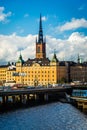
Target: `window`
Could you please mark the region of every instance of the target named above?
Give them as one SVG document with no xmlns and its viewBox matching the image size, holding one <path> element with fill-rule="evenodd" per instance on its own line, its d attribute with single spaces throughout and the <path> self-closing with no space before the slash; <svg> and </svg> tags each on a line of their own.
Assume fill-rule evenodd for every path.
<svg viewBox="0 0 87 130">
<path fill-rule="evenodd" d="M 40 47 L 38 47 L 37 50 L 38 53 L 40 53 Z"/>
</svg>

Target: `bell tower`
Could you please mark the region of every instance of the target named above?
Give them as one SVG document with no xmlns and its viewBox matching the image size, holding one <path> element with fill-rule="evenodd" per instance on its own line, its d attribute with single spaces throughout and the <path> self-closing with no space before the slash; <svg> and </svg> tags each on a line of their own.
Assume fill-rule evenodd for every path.
<svg viewBox="0 0 87 130">
<path fill-rule="evenodd" d="M 43 40 L 43 36 L 42 23 L 41 14 L 40 16 L 39 29 L 38 40 L 36 37 L 36 58 L 40 59 L 41 58 L 46 58 L 46 42 L 47 41 Z"/>
</svg>

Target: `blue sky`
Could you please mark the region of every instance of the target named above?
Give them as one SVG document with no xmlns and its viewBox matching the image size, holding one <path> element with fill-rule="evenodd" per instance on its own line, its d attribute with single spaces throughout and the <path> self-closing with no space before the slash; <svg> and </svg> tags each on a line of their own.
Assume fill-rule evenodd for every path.
<svg viewBox="0 0 87 130">
<path fill-rule="evenodd" d="M 6 24 L 5 21 L 1 21 L 0 24 L 0 34 L 10 34 L 14 32 L 15 32 L 19 35 L 24 35 L 22 36 L 29 34 L 37 34 L 38 28 L 38 21 L 40 13 L 43 15 L 41 16 L 45 16 L 46 20 L 43 22 L 44 34 L 48 35 L 51 34 L 52 36 L 52 33 L 50 32 L 52 28 L 56 28 L 57 26 L 62 25 L 67 22 L 69 21 L 70 22 L 72 18 L 79 19 L 83 18 L 87 19 L 87 13 L 86 15 L 87 9 L 87 1 L 85 0 L 49 0 L 13 0 L 0 0 L 0 6 L 3 7 L 4 7 L 4 9 L 3 13 L 7 13 L 11 12 L 11 16 L 8 16 L 5 20 L 7 19 L 8 21 Z M 79 28 L 80 31 L 86 33 L 87 33 L 86 28 L 84 31 L 83 29 L 85 28 Z M 68 33 L 70 33 L 71 30 L 70 29 Z M 58 35 L 61 35 L 62 37 L 62 33 Z M 57 36 L 56 32 L 55 35 L 56 36 Z"/>
<path fill-rule="evenodd" d="M 87 37 L 87 0 L 37 0 L 0 0 L 0 31 L 1 51 L 0 58 L 1 62 L 5 60 L 6 61 L 11 60 L 9 61 L 16 60 L 20 51 L 21 51 L 24 56 L 25 60 L 26 59 L 30 56 L 31 57 L 35 57 L 35 42 L 35 38 L 38 33 L 39 25 L 39 20 L 40 12 L 42 15 L 44 36 L 48 37 L 47 38 L 47 55 L 48 57 L 52 57 L 53 49 L 57 48 L 56 49 L 56 52 L 59 59 L 72 60 L 72 59 L 76 60 L 76 54 L 77 56 L 79 52 L 82 58 L 83 56 L 85 61 L 87 59 L 86 55 L 87 55 L 86 47 Z M 7 47 L 7 50 L 4 48 L 4 46 L 8 46 Z M 70 55 L 67 54 L 67 51 L 69 51 Z M 8 49 L 8 55 L 6 55 L 6 53 Z M 34 50 L 32 54 L 31 50 Z M 13 51 L 12 47 L 13 48 L 15 49 Z M 83 47 L 82 49 L 82 45 L 84 45 Z M 31 47 L 32 49 L 29 50 Z M 20 42 L 22 43 L 17 43 Z M 29 52 L 29 51 L 30 51 L 30 55 Z M 16 53 L 16 58 L 15 56 Z M 73 57 L 75 58 L 70 58 Z"/>
</svg>

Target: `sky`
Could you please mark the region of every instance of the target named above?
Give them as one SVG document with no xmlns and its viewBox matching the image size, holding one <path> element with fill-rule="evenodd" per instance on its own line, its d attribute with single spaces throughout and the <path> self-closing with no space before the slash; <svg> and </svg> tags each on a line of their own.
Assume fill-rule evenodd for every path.
<svg viewBox="0 0 87 130">
<path fill-rule="evenodd" d="M 35 41 L 39 31 L 39 23 L 40 13 L 42 17 L 43 34 L 45 38 L 46 36 L 46 56 L 50 58 L 51 60 L 55 49 L 57 57 L 59 61 L 63 60 L 68 61 L 68 60 L 72 61 L 77 61 L 78 55 L 80 56 L 83 62 L 87 60 L 87 0 L 35 0 L 0 0 L 0 64 L 3 64 L 9 62 L 15 62 L 17 61 L 20 54 L 21 53 L 25 61 L 29 58 L 35 58 Z"/>
</svg>

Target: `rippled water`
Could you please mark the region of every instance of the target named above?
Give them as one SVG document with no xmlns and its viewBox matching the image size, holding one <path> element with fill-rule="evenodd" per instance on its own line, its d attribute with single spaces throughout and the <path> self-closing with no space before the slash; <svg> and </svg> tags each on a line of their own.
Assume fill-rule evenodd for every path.
<svg viewBox="0 0 87 130">
<path fill-rule="evenodd" d="M 86 115 L 85 115 L 75 108 L 69 104 L 57 103 L 51 103 L 53 104 L 41 105 L 43 106 L 33 107 L 31 108 L 18 110 L 11 112 L 0 114 L 0 130 L 87 130 L 87 119 Z"/>
</svg>

